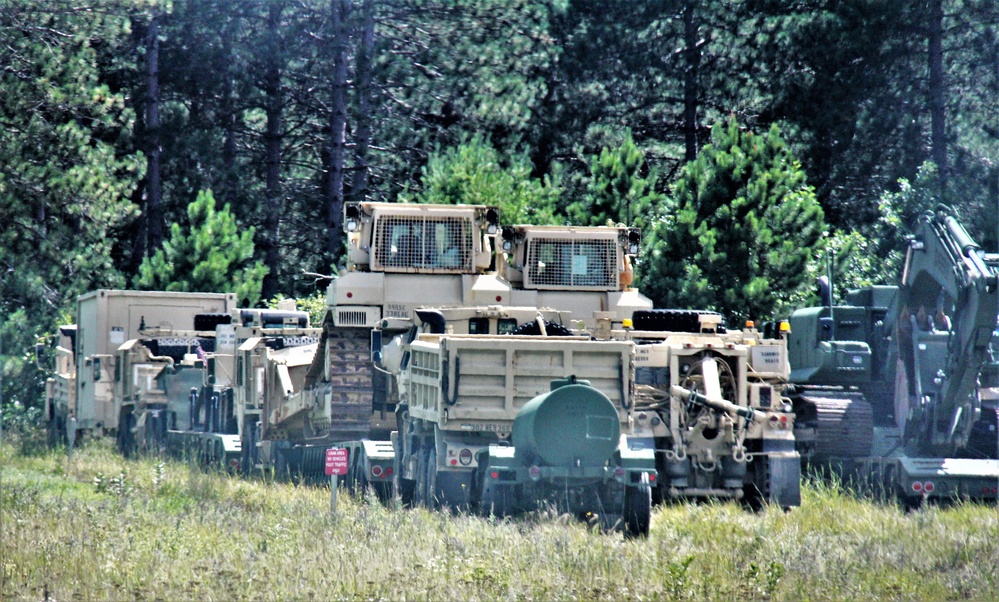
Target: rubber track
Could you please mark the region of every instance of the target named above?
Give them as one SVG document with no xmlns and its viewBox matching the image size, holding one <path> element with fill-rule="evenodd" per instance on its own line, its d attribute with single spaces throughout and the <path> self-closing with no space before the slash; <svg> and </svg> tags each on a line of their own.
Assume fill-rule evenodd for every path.
<svg viewBox="0 0 999 602">
<path fill-rule="evenodd" d="M 860 393 L 829 392 L 831 393 L 809 392 L 808 396 L 803 396 L 803 400 L 815 407 L 817 415 L 815 455 L 821 458 L 858 458 L 870 456 L 873 443 L 873 414 L 871 404 Z"/>
</svg>

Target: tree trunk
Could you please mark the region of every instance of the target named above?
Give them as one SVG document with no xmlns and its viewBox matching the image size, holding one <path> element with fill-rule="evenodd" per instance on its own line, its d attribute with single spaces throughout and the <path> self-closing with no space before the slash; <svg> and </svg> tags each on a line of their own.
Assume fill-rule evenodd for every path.
<svg viewBox="0 0 999 602">
<path fill-rule="evenodd" d="M 278 293 L 280 258 L 279 249 L 280 227 L 280 218 L 284 207 L 281 183 L 281 158 L 283 97 L 281 85 L 281 74 L 283 65 L 282 46 L 280 37 L 281 17 L 284 7 L 284 2 L 269 2 L 267 27 L 268 33 L 266 74 L 264 75 L 266 102 L 265 159 L 266 168 L 264 232 L 261 246 L 264 253 L 264 262 L 269 271 L 262 281 L 261 299 L 271 299 Z"/>
<path fill-rule="evenodd" d="M 683 6 L 683 54 L 686 61 L 683 77 L 683 137 L 685 149 L 684 158 L 688 161 L 692 161 L 697 158 L 697 71 L 701 63 L 701 51 L 698 36 L 697 21 L 694 16 L 697 11 L 697 0 L 687 0 Z"/>
<path fill-rule="evenodd" d="M 145 193 L 146 215 L 147 244 L 146 253 L 151 256 L 161 246 L 163 239 L 163 218 L 160 161 L 161 149 L 159 103 L 159 72 L 158 13 L 153 12 L 150 18 L 145 42 L 146 48 L 146 140 L 147 167 Z"/>
<path fill-rule="evenodd" d="M 372 64 L 374 48 L 374 0 L 364 0 L 362 5 L 363 15 L 363 26 L 357 57 L 357 121 L 355 147 L 355 166 L 351 198 L 359 203 L 365 199 L 367 192 L 370 164 L 367 156 L 371 137 L 371 102 Z"/>
<path fill-rule="evenodd" d="M 332 109 L 330 119 L 330 140 L 328 189 L 326 193 L 328 234 L 326 253 L 330 264 L 336 261 L 341 249 L 342 233 L 342 216 L 344 196 L 344 166 L 346 150 L 346 128 L 347 64 L 347 49 L 349 41 L 349 27 L 348 22 L 351 5 L 351 0 L 331 0 L 331 10 L 333 33 L 332 47 L 334 68 L 332 90 Z"/>
<path fill-rule="evenodd" d="M 942 0 L 931 0 L 929 4 L 928 52 L 929 68 L 929 99 L 931 118 L 931 156 L 937 166 L 942 187 L 946 185 L 948 168 L 947 164 L 946 119 L 945 102 L 947 93 L 943 70 L 943 13 Z"/>
<path fill-rule="evenodd" d="M 226 63 L 223 73 L 224 80 L 223 84 L 221 114 L 220 118 L 224 136 L 222 152 L 223 172 L 223 181 L 224 185 L 220 195 L 223 204 L 228 203 L 232 204 L 236 201 L 238 181 L 236 175 L 236 132 L 237 118 L 234 99 L 234 67 L 235 57 L 233 47 L 234 30 L 239 26 L 234 22 L 227 22 L 221 32 L 221 43 L 223 50 L 223 56 Z M 231 19 L 238 19 L 236 11 L 232 11 Z"/>
</svg>

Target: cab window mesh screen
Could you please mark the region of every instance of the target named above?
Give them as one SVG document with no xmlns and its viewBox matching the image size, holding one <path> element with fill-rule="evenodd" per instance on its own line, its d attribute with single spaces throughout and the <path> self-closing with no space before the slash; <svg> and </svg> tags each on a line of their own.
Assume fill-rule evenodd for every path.
<svg viewBox="0 0 999 602">
<path fill-rule="evenodd" d="M 585 287 L 616 288 L 617 283 L 615 266 L 616 256 L 615 240 L 587 240 L 535 239 L 530 242 L 528 249 L 527 271 L 530 285 L 539 288 Z"/>
<path fill-rule="evenodd" d="M 470 272 L 473 268 L 473 243 L 471 219 L 454 217 L 389 216 L 379 218 L 376 223 L 375 258 L 378 266 L 392 272 L 393 267 L 401 270 L 422 269 L 452 272 Z"/>
</svg>

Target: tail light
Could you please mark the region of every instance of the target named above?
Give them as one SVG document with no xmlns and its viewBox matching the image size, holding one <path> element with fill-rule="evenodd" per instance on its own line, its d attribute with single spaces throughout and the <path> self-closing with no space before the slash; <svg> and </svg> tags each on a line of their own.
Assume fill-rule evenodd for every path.
<svg viewBox="0 0 999 602">
<path fill-rule="evenodd" d="M 536 465 L 530 467 L 528 471 L 529 478 L 533 481 L 537 482 L 541 477 L 541 469 Z"/>
<path fill-rule="evenodd" d="M 918 493 L 922 493 L 923 491 L 923 483 L 921 482 L 916 481 L 911 484 L 911 488 L 914 492 Z"/>
<path fill-rule="evenodd" d="M 384 471 L 382 466 L 375 464 L 371 469 L 371 473 L 374 477 L 379 478 L 383 475 Z"/>
<path fill-rule="evenodd" d="M 619 483 L 624 483 L 626 472 L 623 467 L 616 467 L 613 474 L 615 480 Z"/>
</svg>

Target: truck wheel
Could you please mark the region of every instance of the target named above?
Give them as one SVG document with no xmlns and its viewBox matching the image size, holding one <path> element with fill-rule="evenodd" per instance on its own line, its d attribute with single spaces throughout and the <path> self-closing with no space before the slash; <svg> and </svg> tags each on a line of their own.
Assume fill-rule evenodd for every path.
<svg viewBox="0 0 999 602">
<path fill-rule="evenodd" d="M 416 484 L 415 480 L 403 478 L 401 443 L 397 442 L 395 449 L 395 457 L 393 463 L 392 495 L 398 496 L 401 506 L 405 508 L 410 508 L 414 507 Z"/>
<path fill-rule="evenodd" d="M 48 423 L 48 434 L 50 447 L 55 447 L 67 444 L 67 436 L 66 421 L 64 417 L 56 415 Z"/>
<path fill-rule="evenodd" d="M 410 508 L 414 507 L 415 503 L 415 494 L 416 484 L 414 480 L 399 477 L 397 470 L 394 483 L 395 493 L 399 498 L 400 502 L 403 507 Z"/>
<path fill-rule="evenodd" d="M 241 467 L 243 474 L 248 476 L 254 473 L 258 460 L 258 450 L 256 446 L 256 424 L 245 424 L 241 444 Z"/>
<path fill-rule="evenodd" d="M 652 504 L 651 495 L 651 488 L 648 486 L 626 487 L 624 502 L 624 522 L 625 536 L 630 538 L 641 537 L 647 537 L 650 529 Z"/>
<path fill-rule="evenodd" d="M 416 476 L 414 490 L 413 503 L 414 507 L 418 507 L 425 506 L 427 497 L 426 476 L 426 461 L 427 455 L 424 453 L 419 453 L 417 456 Z"/>
</svg>

